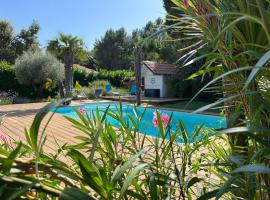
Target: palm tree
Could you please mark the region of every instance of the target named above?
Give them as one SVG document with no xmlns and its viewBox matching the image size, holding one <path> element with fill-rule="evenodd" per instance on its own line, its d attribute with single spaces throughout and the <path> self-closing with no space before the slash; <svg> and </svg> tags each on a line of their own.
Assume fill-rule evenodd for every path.
<svg viewBox="0 0 270 200">
<path fill-rule="evenodd" d="M 50 40 L 47 47 L 47 51 L 48 51 L 53 54 L 62 61 L 64 62 L 65 68 L 65 95 L 67 96 L 71 96 L 73 83 L 73 69 L 74 59 L 75 55 L 82 51 L 83 47 L 83 41 L 82 39 L 75 36 L 70 35 L 66 35 L 62 33 L 60 33 L 58 37 L 54 40 Z"/>
</svg>

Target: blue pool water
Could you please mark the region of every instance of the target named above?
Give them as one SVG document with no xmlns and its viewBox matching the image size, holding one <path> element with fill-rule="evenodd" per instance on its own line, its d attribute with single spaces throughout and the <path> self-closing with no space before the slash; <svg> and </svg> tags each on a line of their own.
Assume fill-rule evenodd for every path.
<svg viewBox="0 0 270 200">
<path fill-rule="evenodd" d="M 207 129 L 218 129 L 226 127 L 226 121 L 223 117 L 198 114 L 193 114 L 189 113 L 179 112 L 164 110 L 158 110 L 162 114 L 168 114 L 169 116 L 173 113 L 171 124 L 171 128 L 173 131 L 176 127 L 180 119 L 184 123 L 187 130 L 190 135 L 195 129 L 202 125 Z M 117 112 L 117 108 L 119 108 L 119 103 L 111 102 L 107 102 L 105 103 L 92 103 L 80 106 L 75 106 L 61 107 L 56 110 L 56 113 L 76 118 L 78 118 L 77 113 L 74 111 L 80 108 L 86 109 L 84 110 L 89 113 L 95 112 L 97 107 L 102 113 L 110 104 L 110 109 Z M 156 137 L 161 137 L 158 129 L 154 126 L 152 122 L 153 118 L 153 113 L 157 110 L 152 108 L 147 108 L 142 121 L 139 128 L 139 132 L 145 134 L 150 135 Z M 134 108 L 131 104 L 122 103 L 123 111 L 123 118 L 128 120 L 128 115 L 135 117 Z M 107 122 L 117 126 L 120 124 L 116 120 L 111 117 L 107 117 Z M 136 107 L 140 115 L 144 111 L 144 107 Z"/>
</svg>

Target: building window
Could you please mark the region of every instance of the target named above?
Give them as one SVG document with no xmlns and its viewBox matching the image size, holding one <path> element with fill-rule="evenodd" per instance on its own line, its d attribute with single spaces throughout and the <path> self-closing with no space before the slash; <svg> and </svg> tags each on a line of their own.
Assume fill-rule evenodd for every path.
<svg viewBox="0 0 270 200">
<path fill-rule="evenodd" d="M 155 78 L 151 78 L 151 83 L 152 85 L 155 84 Z"/>
</svg>

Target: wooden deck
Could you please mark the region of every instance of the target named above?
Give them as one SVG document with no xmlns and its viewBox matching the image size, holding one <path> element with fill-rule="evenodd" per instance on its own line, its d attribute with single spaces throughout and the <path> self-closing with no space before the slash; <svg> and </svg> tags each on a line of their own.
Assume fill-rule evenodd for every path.
<svg viewBox="0 0 270 200">
<path fill-rule="evenodd" d="M 48 103 L 32 103 L 28 104 L 18 104 L 6 105 L 0 106 L 0 115 L 7 114 L 4 118 L 3 123 L 0 127 L 0 134 L 8 135 L 13 139 L 17 141 L 21 141 L 26 142 L 26 139 L 24 133 L 24 128 L 29 129 L 36 113 L 40 110 L 39 109 L 46 105 Z M 84 134 L 82 132 L 72 127 L 71 123 L 70 123 L 61 115 L 55 114 L 49 124 L 46 130 L 47 140 L 44 147 L 44 151 L 48 153 L 53 153 L 57 148 L 56 140 L 59 145 L 62 145 L 66 143 L 70 144 L 74 144 L 78 141 L 73 137 Z M 41 130 L 43 129 L 47 121 L 51 114 L 48 114 L 43 121 L 41 125 Z M 84 101 L 82 102 L 72 102 L 72 105 L 78 105 L 82 103 L 89 103 L 94 101 Z"/>
</svg>

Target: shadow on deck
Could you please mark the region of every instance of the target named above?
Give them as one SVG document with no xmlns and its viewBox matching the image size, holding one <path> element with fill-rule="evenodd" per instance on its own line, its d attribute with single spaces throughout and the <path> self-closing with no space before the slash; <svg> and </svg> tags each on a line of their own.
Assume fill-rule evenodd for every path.
<svg viewBox="0 0 270 200">
<path fill-rule="evenodd" d="M 158 98 L 146 97 L 142 97 L 141 102 L 144 103 L 156 103 L 160 104 L 173 103 L 188 100 L 184 98 Z M 123 102 L 136 102 L 136 96 L 103 96 L 99 98 L 101 98 L 105 100 L 119 101 L 120 98 Z"/>
</svg>

